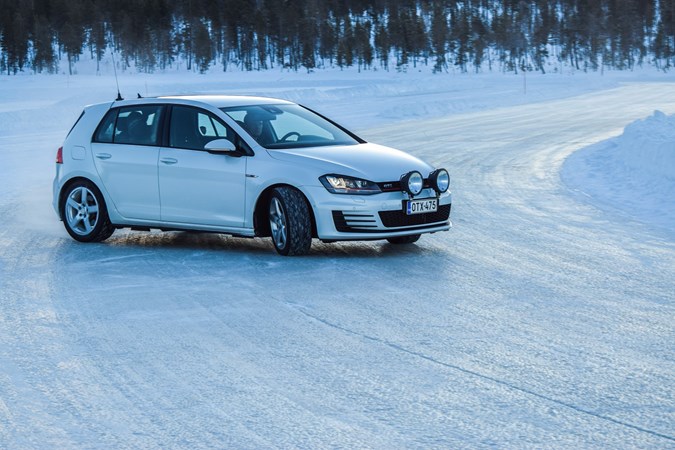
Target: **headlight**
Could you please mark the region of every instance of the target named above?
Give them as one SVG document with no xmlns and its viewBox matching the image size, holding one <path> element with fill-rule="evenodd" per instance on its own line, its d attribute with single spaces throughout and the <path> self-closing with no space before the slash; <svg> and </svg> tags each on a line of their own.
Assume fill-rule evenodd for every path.
<svg viewBox="0 0 675 450">
<path fill-rule="evenodd" d="M 382 192 L 376 183 L 366 180 L 340 175 L 325 175 L 319 178 L 319 179 L 324 186 L 329 192 L 337 194 L 345 194 L 368 195 L 376 194 Z"/>
<path fill-rule="evenodd" d="M 429 179 L 432 187 L 440 194 L 448 191 L 450 179 L 449 174 L 446 169 L 437 169 L 430 174 Z"/>
<path fill-rule="evenodd" d="M 424 182 L 422 175 L 417 171 L 412 171 L 407 173 L 401 177 L 401 188 L 408 193 L 413 196 L 417 195 L 422 191 Z"/>
</svg>

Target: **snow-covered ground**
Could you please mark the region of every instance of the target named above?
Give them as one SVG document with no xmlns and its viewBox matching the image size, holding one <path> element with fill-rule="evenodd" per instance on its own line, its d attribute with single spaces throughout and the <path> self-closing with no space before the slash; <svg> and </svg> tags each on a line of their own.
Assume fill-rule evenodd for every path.
<svg viewBox="0 0 675 450">
<path fill-rule="evenodd" d="M 124 96 L 198 92 L 246 93 L 279 96 L 305 104 L 350 127 L 369 140 L 405 149 L 451 171 L 454 196 L 452 231 L 423 237 L 415 247 L 401 248 L 379 242 L 316 244 L 308 257 L 279 258 L 269 242 L 207 234 L 119 232 L 103 244 L 83 245 L 70 240 L 50 207 L 54 153 L 84 104 L 114 99 L 116 90 L 111 76 L 0 76 L 0 379 L 0 448 L 551 448 L 675 448 L 675 222 L 673 218 L 675 77 L 656 73 L 477 75 L 332 71 L 304 74 L 270 73 L 120 75 L 120 87 Z"/>
<path fill-rule="evenodd" d="M 675 237 L 675 116 L 668 116 L 660 111 L 655 111 L 653 115 L 630 124 L 621 136 L 591 146 L 570 156 L 564 167 L 563 178 L 566 183 L 599 207 L 621 214 L 630 219 L 636 219 L 652 225 L 661 227 Z"/>
</svg>

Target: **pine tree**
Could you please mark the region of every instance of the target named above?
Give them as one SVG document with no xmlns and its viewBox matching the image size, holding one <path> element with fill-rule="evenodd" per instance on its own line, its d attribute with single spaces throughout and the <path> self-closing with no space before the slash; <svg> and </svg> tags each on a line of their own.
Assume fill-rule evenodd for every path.
<svg viewBox="0 0 675 450">
<path fill-rule="evenodd" d="M 389 69 L 388 65 L 389 61 L 391 45 L 390 43 L 389 32 L 387 28 L 384 23 L 378 23 L 375 28 L 375 33 L 374 40 L 376 55 L 377 53 L 380 63 L 385 70 Z"/>
<path fill-rule="evenodd" d="M 337 64 L 340 68 L 353 66 L 355 42 L 351 21 L 347 16 L 338 22 L 338 27 L 341 31 L 338 39 L 337 60 Z"/>
<path fill-rule="evenodd" d="M 373 56 L 373 50 L 370 41 L 372 24 L 368 21 L 364 22 L 358 20 L 354 28 L 354 41 L 356 57 L 359 71 L 363 68 L 366 68 L 372 66 Z"/>
<path fill-rule="evenodd" d="M 195 20 L 192 25 L 192 32 L 194 37 L 193 41 L 194 45 L 194 55 L 195 63 L 200 73 L 205 73 L 208 69 L 213 59 L 213 54 L 212 43 L 207 25 L 201 21 Z"/>
<path fill-rule="evenodd" d="M 4 10 L 8 12 L 4 17 L 0 42 L 4 50 L 5 56 L 5 68 L 8 74 L 13 73 L 15 74 L 23 69 L 27 61 L 27 57 L 29 38 L 27 25 L 23 15 L 17 8 L 8 7 Z"/>
<path fill-rule="evenodd" d="M 33 31 L 31 37 L 33 48 L 33 54 L 32 63 L 33 69 L 37 72 L 41 72 L 45 70 L 50 73 L 56 71 L 56 59 L 53 47 L 54 39 L 51 28 L 47 20 L 44 16 L 41 15 L 36 17 L 33 26 Z"/>
<path fill-rule="evenodd" d="M 448 67 L 446 58 L 447 50 L 447 43 L 449 35 L 448 18 L 448 13 L 445 7 L 441 1 L 436 1 L 433 6 L 432 13 L 432 21 L 430 33 L 431 48 L 432 53 L 435 57 L 434 72 L 446 71 Z"/>
</svg>

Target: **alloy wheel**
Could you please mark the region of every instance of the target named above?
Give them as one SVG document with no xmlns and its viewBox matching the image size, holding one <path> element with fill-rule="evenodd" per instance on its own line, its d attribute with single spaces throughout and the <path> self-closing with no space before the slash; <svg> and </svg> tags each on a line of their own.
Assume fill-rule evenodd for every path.
<svg viewBox="0 0 675 450">
<path fill-rule="evenodd" d="M 285 249 L 287 242 L 287 219 L 282 205 L 277 197 L 273 197 L 270 203 L 269 217 L 272 236 L 275 246 L 279 249 Z"/>
<path fill-rule="evenodd" d="M 84 236 L 90 234 L 97 224 L 99 215 L 99 206 L 96 197 L 93 192 L 84 186 L 80 186 L 69 193 L 65 207 L 66 219 L 70 228 L 74 233 Z"/>
</svg>

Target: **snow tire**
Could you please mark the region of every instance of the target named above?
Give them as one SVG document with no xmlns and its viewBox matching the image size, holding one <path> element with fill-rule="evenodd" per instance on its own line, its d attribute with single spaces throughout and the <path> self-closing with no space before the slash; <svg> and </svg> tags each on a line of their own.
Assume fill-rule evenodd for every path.
<svg viewBox="0 0 675 450">
<path fill-rule="evenodd" d="M 299 191 L 290 187 L 277 187 L 272 192 L 269 205 L 269 217 L 273 243 L 277 252 L 284 256 L 294 256 L 307 254 L 310 250 L 312 238 L 312 224 L 310 216 L 310 210 L 304 195 Z"/>
</svg>

